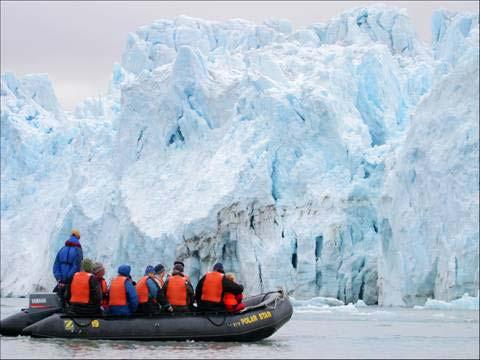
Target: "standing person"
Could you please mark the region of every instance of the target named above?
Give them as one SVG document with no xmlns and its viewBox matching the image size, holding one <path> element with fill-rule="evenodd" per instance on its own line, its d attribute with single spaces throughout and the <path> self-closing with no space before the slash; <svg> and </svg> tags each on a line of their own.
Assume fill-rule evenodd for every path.
<svg viewBox="0 0 480 360">
<path fill-rule="evenodd" d="M 99 283 L 101 290 L 102 297 L 101 306 L 103 311 L 107 311 L 108 309 L 108 301 L 109 296 L 107 283 L 104 277 L 105 275 L 105 270 L 102 263 L 98 262 L 95 262 L 92 267 L 92 271 L 96 279 Z"/>
<path fill-rule="evenodd" d="M 230 280 L 224 276 L 224 269 L 222 263 L 216 263 L 213 268 L 213 271 L 206 273 L 199 281 L 196 288 L 195 294 L 197 302 L 197 305 L 200 310 L 225 311 L 225 306 L 223 300 L 224 291 L 237 295 L 243 293 L 243 286 Z"/>
<path fill-rule="evenodd" d="M 154 314 L 159 313 L 161 305 L 163 309 L 167 309 L 168 311 L 172 311 L 172 308 L 166 299 L 162 290 L 155 280 L 155 271 L 154 266 L 148 265 L 145 271 L 145 275 L 139 280 L 135 287 L 136 288 L 139 304 L 137 311 L 139 313 L 150 314 Z"/>
<path fill-rule="evenodd" d="M 54 276 L 57 281 L 57 284 L 52 292 L 56 292 L 60 298 L 64 307 L 65 303 L 65 292 L 67 284 L 70 282 L 75 273 L 80 271 L 83 254 L 81 246 L 79 241 L 80 237 L 80 232 L 76 229 L 72 229 L 70 238 L 66 241 L 64 246 L 57 253 L 53 267 L 53 272 Z"/>
<path fill-rule="evenodd" d="M 155 275 L 154 279 L 159 286 L 159 287 L 163 289 L 164 285 L 164 277 L 166 272 L 165 268 L 163 264 L 159 264 L 154 267 Z"/>
<path fill-rule="evenodd" d="M 242 293 L 235 295 L 232 293 L 228 292 L 224 292 L 223 301 L 225 305 L 226 310 L 230 312 L 236 313 L 239 312 L 245 308 L 245 304 L 242 303 L 243 298 L 243 294 Z M 232 273 L 228 273 L 224 275 L 226 279 L 233 281 L 232 282 L 236 283 L 235 275 Z"/>
<path fill-rule="evenodd" d="M 89 259 L 83 259 L 81 266 L 81 271 L 75 273 L 70 283 L 67 284 L 65 292 L 65 297 L 69 304 L 69 312 L 75 315 L 90 315 L 92 316 L 101 315 L 101 300 L 102 298 L 100 285 L 95 277 L 92 273 L 92 261 Z"/>
<path fill-rule="evenodd" d="M 131 267 L 128 265 L 121 265 L 118 269 L 118 275 L 111 280 L 109 296 L 109 313 L 113 315 L 131 315 L 136 311 L 138 304 L 138 297 L 130 275 Z"/>
<path fill-rule="evenodd" d="M 173 308 L 175 312 L 187 312 L 193 310 L 194 290 L 192 285 L 188 279 L 183 273 L 184 269 L 183 263 L 176 262 L 173 268 L 172 274 L 169 277 L 165 283 L 164 288 L 166 297 Z"/>
</svg>

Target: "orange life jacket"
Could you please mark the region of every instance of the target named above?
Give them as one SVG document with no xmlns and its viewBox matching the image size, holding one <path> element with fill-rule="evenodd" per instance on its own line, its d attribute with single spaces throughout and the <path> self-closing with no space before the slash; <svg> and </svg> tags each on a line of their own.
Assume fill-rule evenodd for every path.
<svg viewBox="0 0 480 360">
<path fill-rule="evenodd" d="M 71 284 L 71 292 L 70 303 L 81 304 L 90 304 L 90 277 L 93 276 L 92 274 L 87 272 L 82 271 L 74 274 Z"/>
<path fill-rule="evenodd" d="M 120 275 L 112 279 L 110 286 L 109 303 L 110 306 L 123 306 L 127 305 L 126 289 L 125 284 L 128 278 Z"/>
<path fill-rule="evenodd" d="M 187 306 L 187 288 L 186 284 L 187 278 L 181 275 L 172 275 L 168 280 L 166 292 L 167 298 L 170 304 L 176 306 Z"/>
<path fill-rule="evenodd" d="M 225 293 L 223 299 L 223 301 L 226 307 L 233 307 L 238 304 L 238 302 L 234 294 L 230 293 Z"/>
<path fill-rule="evenodd" d="M 150 277 L 146 275 L 141 278 L 138 282 L 135 287 L 137 292 L 139 304 L 143 304 L 148 302 L 149 300 L 149 292 L 148 288 L 147 281 Z"/>
<path fill-rule="evenodd" d="M 106 280 L 102 277 L 99 281 L 100 281 L 102 293 L 102 305 L 104 306 L 108 305 L 108 289 Z"/>
<path fill-rule="evenodd" d="M 189 280 L 189 276 L 187 274 L 183 274 L 183 277 L 187 280 Z M 172 277 L 174 275 L 169 273 L 167 276 L 167 279 Z"/>
<path fill-rule="evenodd" d="M 203 283 L 201 301 L 208 301 L 216 303 L 221 303 L 222 299 L 223 287 L 222 280 L 223 282 L 223 274 L 217 271 L 207 272 Z"/>
</svg>

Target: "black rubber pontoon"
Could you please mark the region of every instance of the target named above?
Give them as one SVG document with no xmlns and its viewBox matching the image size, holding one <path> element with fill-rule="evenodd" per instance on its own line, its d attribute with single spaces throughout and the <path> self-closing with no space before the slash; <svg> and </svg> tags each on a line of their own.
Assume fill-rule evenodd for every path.
<svg viewBox="0 0 480 360">
<path fill-rule="evenodd" d="M 23 309 L 19 312 L 8 317 L 0 321 L 0 334 L 10 336 L 19 336 L 24 328 L 48 317 L 55 313 L 58 313 L 62 311 L 60 300 L 56 293 L 34 293 L 29 296 L 29 309 Z"/>
<path fill-rule="evenodd" d="M 245 299 L 246 309 L 239 314 L 217 313 L 165 313 L 149 316 L 141 316 L 123 317 L 115 316 L 93 317 L 74 317 L 63 314 L 55 314 L 34 324 L 27 327 L 22 333 L 33 337 L 56 338 L 69 338 L 127 340 L 191 340 L 214 341 L 255 341 L 269 337 L 290 319 L 293 311 L 292 306 L 287 296 L 281 290 L 251 297 Z"/>
</svg>

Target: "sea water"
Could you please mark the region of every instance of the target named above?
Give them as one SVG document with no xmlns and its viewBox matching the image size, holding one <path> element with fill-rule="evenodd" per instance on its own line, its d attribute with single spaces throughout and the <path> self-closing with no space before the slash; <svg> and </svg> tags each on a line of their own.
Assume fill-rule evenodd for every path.
<svg viewBox="0 0 480 360">
<path fill-rule="evenodd" d="M 185 341 L 177 342 L 108 341 L 89 340 L 37 339 L 24 336 L 0 338 L 1 349 L 0 354 L 2 359 L 13 358 L 184 358 L 479 358 L 479 312 L 475 310 L 442 310 L 377 307 L 356 307 L 350 304 L 345 306 L 309 306 L 295 307 L 292 319 L 268 339 L 252 343 L 226 343 Z M 8 316 L 27 306 L 28 299 L 18 298 L 1 298 L 1 318 Z"/>
</svg>

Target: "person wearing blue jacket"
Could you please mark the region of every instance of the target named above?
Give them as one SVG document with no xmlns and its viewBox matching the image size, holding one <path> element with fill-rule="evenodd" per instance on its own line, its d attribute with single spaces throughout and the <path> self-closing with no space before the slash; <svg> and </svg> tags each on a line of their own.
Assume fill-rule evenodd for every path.
<svg viewBox="0 0 480 360">
<path fill-rule="evenodd" d="M 130 315 L 134 313 L 138 306 L 138 298 L 136 289 L 130 275 L 131 267 L 128 265 L 121 265 L 118 269 L 118 276 L 112 279 L 110 284 L 109 301 L 109 312 L 113 315 Z"/>
<path fill-rule="evenodd" d="M 163 291 L 155 279 L 155 268 L 149 264 L 146 268 L 144 276 L 136 283 L 136 288 L 139 304 L 137 310 L 138 313 L 149 314 L 155 314 L 159 312 L 161 307 L 162 310 L 173 311 L 173 309 L 166 299 Z"/>
<path fill-rule="evenodd" d="M 76 229 L 72 229 L 70 238 L 66 241 L 64 246 L 58 251 L 53 267 L 53 273 L 57 283 L 53 291 L 57 293 L 64 305 L 64 296 L 66 287 L 72 279 L 74 274 L 80 271 L 83 258 L 83 252 L 79 241 L 80 237 L 80 232 Z"/>
</svg>

